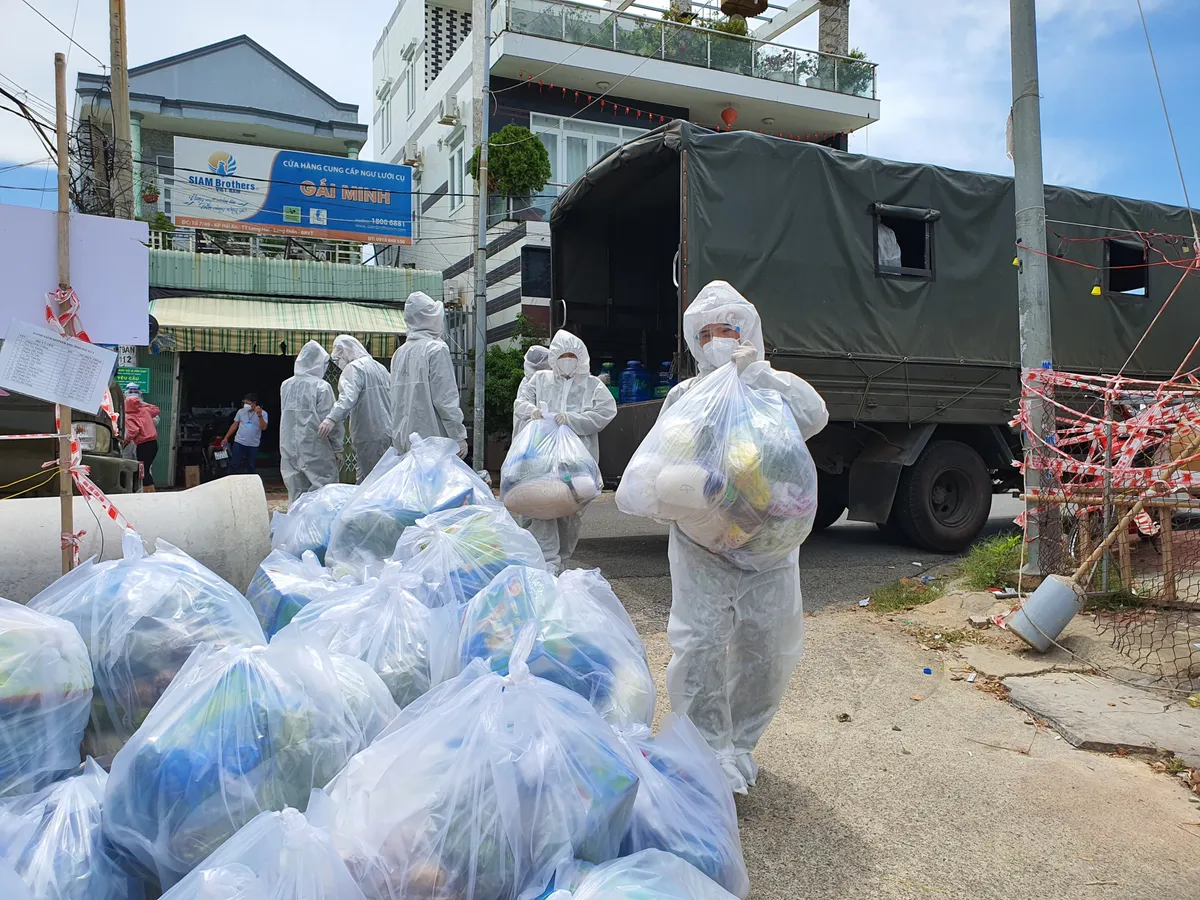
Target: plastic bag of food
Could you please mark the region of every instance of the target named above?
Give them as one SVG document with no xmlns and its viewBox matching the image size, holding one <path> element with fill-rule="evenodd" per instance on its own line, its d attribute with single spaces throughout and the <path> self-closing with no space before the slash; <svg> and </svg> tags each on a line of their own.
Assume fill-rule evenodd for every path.
<svg viewBox="0 0 1200 900">
<path fill-rule="evenodd" d="M 334 483 L 303 494 L 292 503 L 286 513 L 276 513 L 271 520 L 271 542 L 273 549 L 280 550 L 298 558 L 306 551 L 314 552 L 319 562 L 324 563 L 332 525 L 337 515 L 353 496 L 359 486 Z"/>
<path fill-rule="evenodd" d="M 359 586 L 344 587 L 306 606 L 280 635 L 280 639 L 295 637 L 319 644 L 332 651 L 355 657 L 367 663 L 381 678 L 399 707 L 403 708 L 434 686 L 457 672 L 458 609 L 451 607 L 432 609 L 415 596 L 423 586 L 422 578 L 393 563 L 385 566 L 380 578 Z"/>
<path fill-rule="evenodd" d="M 739 377 L 735 364 L 729 363 L 703 378 L 660 416 L 626 467 L 616 494 L 617 508 L 628 514 L 675 522 L 691 540 L 746 570 L 762 571 L 782 564 L 811 532 L 817 497 L 815 468 L 796 421 L 778 391 L 748 387 Z"/>
<path fill-rule="evenodd" d="M 327 831 L 310 823 L 306 816 L 291 807 L 280 811 L 264 811 L 244 826 L 225 843 L 163 896 L 162 900 L 226 900 L 230 894 L 238 900 L 365 900 L 363 895 L 338 853 Z"/>
<path fill-rule="evenodd" d="M 271 637 L 289 623 L 298 611 L 314 600 L 340 587 L 329 571 L 322 566 L 313 552 L 306 550 L 300 559 L 278 550 L 273 550 L 259 566 L 247 590 L 246 597 L 257 615 L 267 637 Z"/>
<path fill-rule="evenodd" d="M 204 645 L 197 649 L 136 733 L 114 759 L 106 798 L 105 829 L 114 844 L 159 878 L 164 888 L 173 884 L 263 810 L 304 809 L 311 791 L 326 784 L 351 756 L 366 746 L 398 712 L 385 686 L 363 662 L 301 642 L 278 639 L 269 645 L 247 649 Z"/>
<path fill-rule="evenodd" d="M 140 536 L 130 530 L 123 535 L 124 558 L 119 562 L 95 564 L 89 561 L 52 584 L 30 602 L 29 607 L 67 619 L 79 630 L 89 651 L 96 686 L 91 721 L 85 740 L 85 752 L 103 762 L 110 759 L 143 721 L 197 645 L 206 642 L 246 647 L 266 642 L 254 610 L 238 591 L 185 553 L 160 539 L 153 554 L 146 555 Z"/>
<path fill-rule="evenodd" d="M 528 622 L 536 625 L 536 641 L 526 664 L 535 675 L 562 685 L 588 699 L 599 713 L 613 725 L 652 722 L 656 693 L 641 639 L 622 605 L 598 570 L 568 570 L 557 578 L 539 569 L 516 566 L 507 568 L 472 599 L 464 614 L 459 646 L 461 663 L 465 665 L 472 659 L 484 659 L 495 673 L 506 674 L 517 636 Z"/>
<path fill-rule="evenodd" d="M 488 584 L 492 578 L 512 564 L 545 569 L 544 558 L 536 539 L 525 529 L 517 525 L 505 510 L 493 507 L 469 506 L 428 515 L 403 532 L 392 559 L 403 564 L 406 570 L 420 575 L 426 586 L 421 596 L 430 606 L 463 605 Z"/>
<path fill-rule="evenodd" d="M 339 577 L 342 570 L 359 572 L 392 556 L 404 529 L 430 513 L 474 504 L 493 507 L 499 506 L 489 488 L 458 456 L 458 442 L 444 437 L 422 438 L 414 434 L 410 451 L 400 457 L 390 448 L 334 521 L 328 553 L 330 566 Z"/>
<path fill-rule="evenodd" d="M 746 898 L 750 885 L 742 851 L 734 801 L 720 763 L 702 735 L 688 719 L 670 714 L 662 723 L 657 737 L 651 737 L 649 727 L 639 726 L 619 730 L 619 737 L 629 750 L 638 772 L 640 785 L 630 826 L 622 842 L 622 856 L 649 849 L 664 850 L 684 859 L 736 896 Z"/>
<path fill-rule="evenodd" d="M 98 764 L 89 758 L 80 772 L 37 792 L 0 801 L 0 865 L 7 864 L 36 900 L 133 900 L 144 896 L 143 886 L 119 865 L 101 829 L 102 804 L 108 776 Z M 0 888 L 0 897 L 10 900 L 11 895 Z"/>
<path fill-rule="evenodd" d="M 535 636 L 529 627 L 513 653 L 510 675 L 501 677 L 477 662 L 406 710 L 379 740 L 353 758 L 329 787 L 329 816 L 341 853 L 370 900 L 507 900 L 536 895 L 548 884 L 558 862 L 572 857 L 596 862 L 614 858 L 627 826 L 637 790 L 637 779 L 628 756 L 611 729 L 583 699 L 553 683 L 532 676 L 524 662 Z"/>
<path fill-rule="evenodd" d="M 649 849 L 595 866 L 569 861 L 561 865 L 555 875 L 556 890 L 548 895 L 547 900 L 734 900 L 734 896 L 684 859 L 660 850 Z"/>
<path fill-rule="evenodd" d="M 582 441 L 569 426 L 556 424 L 552 416 L 530 421 L 514 439 L 501 468 L 500 499 L 512 514 L 547 520 L 568 516 L 582 509 L 601 492 L 603 484 L 598 464 Z"/>
<path fill-rule="evenodd" d="M 93 676 L 86 646 L 73 624 L 0 597 L 0 796 L 33 792 L 79 766 L 81 743 L 93 697 Z"/>
</svg>

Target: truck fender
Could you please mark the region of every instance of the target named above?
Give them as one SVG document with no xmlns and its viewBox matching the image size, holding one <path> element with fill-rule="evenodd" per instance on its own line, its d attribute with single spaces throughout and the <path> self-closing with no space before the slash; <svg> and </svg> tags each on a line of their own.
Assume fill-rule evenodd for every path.
<svg viewBox="0 0 1200 900">
<path fill-rule="evenodd" d="M 927 445 L 938 425 L 930 423 L 911 428 L 905 425 L 872 427 L 875 436 L 855 459 L 850 468 L 848 518 L 854 521 L 885 523 L 889 518 L 902 469 L 914 463 Z"/>
</svg>

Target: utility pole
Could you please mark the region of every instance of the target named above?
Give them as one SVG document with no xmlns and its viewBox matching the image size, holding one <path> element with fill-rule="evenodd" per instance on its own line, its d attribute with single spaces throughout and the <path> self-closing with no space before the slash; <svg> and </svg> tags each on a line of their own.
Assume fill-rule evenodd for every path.
<svg viewBox="0 0 1200 900">
<path fill-rule="evenodd" d="M 1052 367 L 1051 325 L 1047 265 L 1046 221 L 1043 176 L 1035 0 L 1010 0 L 1010 23 L 1012 78 L 1012 121 L 1015 195 L 1018 272 L 1020 363 L 1023 371 Z M 1052 408 L 1046 409 L 1038 398 L 1023 396 L 1021 401 L 1028 413 L 1031 430 L 1040 439 L 1053 432 Z M 1039 559 L 1042 547 L 1038 516 L 1029 516 L 1027 536 L 1027 572 L 1041 574 Z M 1036 442 L 1025 435 L 1026 493 L 1035 493 L 1041 489 L 1041 472 L 1032 466 L 1032 455 L 1037 452 Z M 1051 530 L 1046 536 L 1057 545 L 1062 538 Z"/>
<path fill-rule="evenodd" d="M 487 249 L 490 60 L 490 34 L 491 0 L 475 0 L 473 18 L 473 39 L 474 89 L 478 111 L 474 118 L 474 135 L 480 146 L 476 199 L 478 226 L 474 273 L 475 291 L 475 380 L 473 422 L 473 460 L 476 471 L 484 471 L 486 439 L 484 420 L 484 400 L 487 341 Z"/>
<path fill-rule="evenodd" d="M 54 58 L 55 74 L 56 145 L 57 161 L 57 269 L 59 289 L 69 291 L 71 287 L 70 264 L 70 219 L 68 133 L 66 89 L 66 61 L 64 53 L 56 53 Z M 70 469 L 71 457 L 72 414 L 70 407 L 56 405 L 56 419 L 58 423 L 58 451 L 61 528 L 63 536 L 73 534 L 73 483 Z M 65 575 L 73 568 L 74 552 L 64 539 L 62 550 L 62 571 Z M 58 313 L 64 312 L 60 305 Z"/>
<path fill-rule="evenodd" d="M 116 218 L 134 219 L 132 140 L 128 81 L 125 0 L 109 0 L 110 48 L 110 61 L 111 73 L 110 98 L 114 124 L 114 213 Z"/>
</svg>

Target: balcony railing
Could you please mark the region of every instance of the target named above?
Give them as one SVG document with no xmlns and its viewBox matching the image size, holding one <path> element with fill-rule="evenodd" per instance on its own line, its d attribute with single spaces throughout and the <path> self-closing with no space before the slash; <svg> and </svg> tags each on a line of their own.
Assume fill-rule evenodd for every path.
<svg viewBox="0 0 1200 900">
<path fill-rule="evenodd" d="M 505 20 L 507 31 L 689 65 L 872 99 L 876 99 L 876 64 L 869 61 L 820 53 L 721 32 L 712 29 L 607 10 L 599 7 L 556 0 L 507 0 Z"/>
<path fill-rule="evenodd" d="M 151 229 L 149 245 L 153 249 L 172 250 L 204 254 L 214 254 L 355 264 L 362 263 L 361 245 L 355 242 L 333 241 L 299 237 L 291 238 L 277 236 L 201 230 L 188 228 L 177 228 L 173 231 Z"/>
</svg>

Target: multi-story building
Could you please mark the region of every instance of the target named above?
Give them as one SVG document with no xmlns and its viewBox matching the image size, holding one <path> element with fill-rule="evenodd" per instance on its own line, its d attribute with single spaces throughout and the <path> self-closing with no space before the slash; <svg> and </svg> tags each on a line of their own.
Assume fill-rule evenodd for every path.
<svg viewBox="0 0 1200 900">
<path fill-rule="evenodd" d="M 496 0 L 491 11 L 489 132 L 514 122 L 529 128 L 548 150 L 553 175 L 542 194 L 529 198 L 492 198 L 489 205 L 488 342 L 506 339 L 521 312 L 537 323 L 549 324 L 549 208 L 557 194 L 599 158 L 639 133 L 676 118 L 718 128 L 746 128 L 844 148 L 847 134 L 880 118 L 874 64 L 849 51 L 848 0 L 802 0 L 784 8 L 770 3 L 764 15 L 748 20 L 748 37 L 730 33 L 715 7 L 673 2 L 671 12 L 627 0 L 594 5 L 567 0 Z M 379 160 L 414 165 L 414 245 L 387 250 L 389 261 L 442 270 L 447 303 L 471 307 L 475 225 L 472 181 L 468 169 L 476 144 L 474 132 L 473 62 L 483 43 L 473 33 L 472 0 L 400 0 L 374 50 L 374 155 Z M 809 14 L 819 12 L 819 50 L 803 50 L 775 41 Z"/>
</svg>

